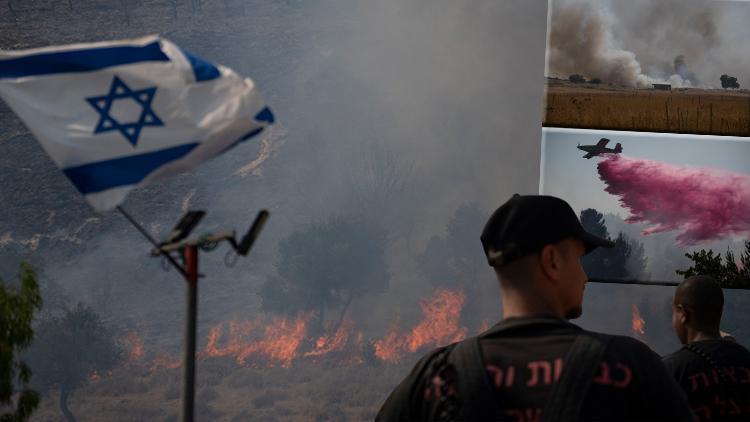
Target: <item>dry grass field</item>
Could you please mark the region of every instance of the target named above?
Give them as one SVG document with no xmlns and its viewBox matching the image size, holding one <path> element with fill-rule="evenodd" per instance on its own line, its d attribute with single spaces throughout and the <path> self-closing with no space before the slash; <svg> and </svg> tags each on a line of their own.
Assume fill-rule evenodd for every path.
<svg viewBox="0 0 750 422">
<path fill-rule="evenodd" d="M 670 91 L 620 88 L 604 85 L 574 84 L 567 81 L 547 78 L 546 83 L 545 109 L 543 126 L 558 127 L 685 133 L 742 136 L 750 136 L 750 91 L 744 90 L 733 91 L 718 89 L 677 88 Z"/>
<path fill-rule="evenodd" d="M 298 362 L 290 368 L 255 368 L 238 365 L 234 358 L 224 357 L 220 358 L 210 357 L 198 361 L 196 387 L 196 421 L 363 421 L 372 420 L 386 396 L 397 382 L 406 375 L 412 362 L 400 364 L 373 363 L 349 364 Z M 122 366 L 112 373 L 91 381 L 71 395 L 68 406 L 79 421 L 176 421 L 180 420 L 182 372 L 180 368 L 151 370 L 135 366 Z M 64 419 L 58 405 L 56 391 L 42 398 L 39 410 L 33 414 L 32 420 L 56 422 Z"/>
</svg>

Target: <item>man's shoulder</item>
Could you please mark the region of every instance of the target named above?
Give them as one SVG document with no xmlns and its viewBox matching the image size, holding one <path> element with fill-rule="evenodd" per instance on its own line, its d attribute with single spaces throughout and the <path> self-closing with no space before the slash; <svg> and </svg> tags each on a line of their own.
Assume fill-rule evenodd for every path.
<svg viewBox="0 0 750 422">
<path fill-rule="evenodd" d="M 622 335 L 609 334 L 586 330 L 583 332 L 606 339 L 608 342 L 607 352 L 622 352 L 625 354 L 645 354 L 651 356 L 657 356 L 650 347 L 641 341 L 631 337 Z"/>
<path fill-rule="evenodd" d="M 688 365 L 700 358 L 694 353 L 683 346 L 680 348 L 673 352 L 662 357 L 662 362 L 669 372 L 674 374 L 679 373 Z"/>
<path fill-rule="evenodd" d="M 742 355 L 748 359 L 750 359 L 750 350 L 735 340 L 722 339 L 718 341 L 718 348 L 720 348 L 729 351 L 738 355 Z"/>
<path fill-rule="evenodd" d="M 627 336 L 601 333 L 590 331 L 585 331 L 586 333 L 593 334 L 602 338 L 607 339 L 608 343 L 604 356 L 604 360 L 622 362 L 631 362 L 635 367 L 649 366 L 657 364 L 661 364 L 661 357 L 646 344 L 640 340 Z"/>
<path fill-rule="evenodd" d="M 734 341 L 723 339 L 716 340 L 710 340 L 694 342 L 684 347 L 684 349 L 692 349 L 691 354 L 696 356 L 705 354 L 710 356 L 721 364 L 725 362 L 735 364 L 750 365 L 750 351 L 742 345 Z"/>
<path fill-rule="evenodd" d="M 665 364 L 670 363 L 674 363 L 682 361 L 689 358 L 693 357 L 693 354 L 683 346 L 679 349 L 662 357 L 662 359 Z"/>
<path fill-rule="evenodd" d="M 425 354 L 415 363 L 410 372 L 391 393 L 382 406 L 375 419 L 377 421 L 412 420 L 421 419 L 415 415 L 419 415 L 422 410 L 425 387 L 433 375 L 429 372 L 436 370 L 435 366 L 436 360 L 441 353 L 453 347 L 453 345 L 449 345 L 434 349 Z"/>
<path fill-rule="evenodd" d="M 432 364 L 441 356 L 453 349 L 458 343 L 455 343 L 435 348 L 424 354 L 417 362 L 414 366 L 412 372 L 415 375 L 421 375 Z"/>
</svg>

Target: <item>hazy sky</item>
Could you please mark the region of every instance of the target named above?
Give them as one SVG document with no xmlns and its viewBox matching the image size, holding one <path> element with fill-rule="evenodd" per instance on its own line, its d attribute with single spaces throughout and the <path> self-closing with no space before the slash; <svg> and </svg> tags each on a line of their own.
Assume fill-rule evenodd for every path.
<svg viewBox="0 0 750 422">
<path fill-rule="evenodd" d="M 450 0 L 277 2 L 260 0 L 246 16 L 236 12 L 239 2 L 218 3 L 194 12 L 182 1 L 175 19 L 168 1 L 130 7 L 133 19 L 127 26 L 112 8 L 123 9 L 131 3 L 113 6 L 99 2 L 67 12 L 67 6 L 40 10 L 18 7 L 16 21 L 5 6 L 0 7 L 0 48 L 15 48 L 123 38 L 157 32 L 203 58 L 220 63 L 254 79 L 279 121 L 270 139 L 271 153 L 257 174 L 237 175 L 237 171 L 259 156 L 260 142 L 248 142 L 186 174 L 134 191 L 123 205 L 158 238 L 163 237 L 186 207 L 209 211 L 195 235 L 211 230 L 235 228 L 244 232 L 259 208 L 268 208 L 272 215 L 251 255 L 229 270 L 223 263 L 224 251 L 201 255 L 201 271 L 211 276 L 199 300 L 221 306 L 200 306 L 203 328 L 236 312 L 248 317 L 257 315 L 257 286 L 275 273 L 278 241 L 313 222 L 322 221 L 333 215 L 372 213 L 396 240 L 389 245 L 392 297 L 383 298 L 371 320 L 387 321 L 406 304 L 415 307 L 421 295 L 409 290 L 421 282 L 410 274 L 414 258 L 432 236 L 443 233 L 455 210 L 464 203 L 476 201 L 487 215 L 515 192 L 534 193 L 538 185 L 547 0 L 459 1 Z M 9 111 L 0 105 L 0 177 L 7 187 L 0 192 L 0 238 L 7 239 L 3 247 L 23 249 L 32 239 L 40 239 L 34 255 L 55 271 L 55 280 L 71 298 L 100 306 L 102 312 L 129 316 L 157 339 L 179 338 L 178 322 L 184 306 L 178 274 L 161 272 L 159 261 L 147 257 L 148 243 L 116 213 L 95 215 Z M 97 298 L 95 286 L 105 286 L 112 299 L 104 306 Z M 388 197 L 389 182 L 406 187 Z M 93 218 L 73 242 L 71 233 Z M 472 246 L 481 255 L 478 228 Z"/>
<path fill-rule="evenodd" d="M 609 148 L 613 148 L 617 142 L 622 143 L 623 153 L 627 156 L 660 161 L 672 164 L 706 168 L 711 168 L 739 173 L 750 174 L 750 139 L 738 137 L 634 132 L 557 128 L 543 128 L 542 163 L 540 191 L 546 194 L 557 195 L 565 198 L 578 210 L 591 207 L 607 212 L 623 215 L 625 211 L 620 208 L 615 197 L 603 191 L 605 186 L 599 178 L 596 166 L 601 158 L 584 159 L 585 152 L 575 148 L 579 143 L 583 145 L 596 144 L 599 139 L 603 137 L 610 139 Z"/>
<path fill-rule="evenodd" d="M 542 163 L 540 191 L 547 194 L 563 197 L 578 211 L 592 207 L 605 213 L 619 214 L 624 218 L 629 213 L 620 207 L 616 197 L 604 191 L 605 183 L 598 178 L 597 165 L 601 158 L 597 157 L 586 159 L 582 158 L 586 153 L 576 148 L 579 143 L 583 145 L 594 144 L 602 137 L 610 139 L 609 148 L 613 148 L 617 142 L 622 144 L 623 154 L 632 157 L 659 161 L 676 165 L 682 165 L 699 168 L 709 168 L 750 175 L 750 139 L 738 137 L 634 132 L 554 128 L 543 128 Z"/>
</svg>

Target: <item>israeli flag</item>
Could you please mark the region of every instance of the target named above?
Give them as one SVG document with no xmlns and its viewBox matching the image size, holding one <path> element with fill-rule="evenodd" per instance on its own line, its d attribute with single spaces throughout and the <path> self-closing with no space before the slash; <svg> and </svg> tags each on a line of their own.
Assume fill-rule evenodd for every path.
<svg viewBox="0 0 750 422">
<path fill-rule="evenodd" d="M 157 35 L 142 38 L 14 51 L 0 51 L 0 95 L 23 121 L 53 160 L 97 211 L 112 209 L 123 201 L 130 190 L 163 177 L 183 172 L 258 134 L 275 120 L 252 80 L 239 76 L 231 69 L 200 59 Z"/>
</svg>

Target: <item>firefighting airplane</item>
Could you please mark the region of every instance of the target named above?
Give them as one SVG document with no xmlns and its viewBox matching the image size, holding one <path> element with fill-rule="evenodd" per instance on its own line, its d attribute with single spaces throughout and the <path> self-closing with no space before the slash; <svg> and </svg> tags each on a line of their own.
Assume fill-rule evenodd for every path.
<svg viewBox="0 0 750 422">
<path fill-rule="evenodd" d="M 618 154 L 622 152 L 622 147 L 620 143 L 616 144 L 614 149 L 606 148 L 606 146 L 610 139 L 605 138 L 601 138 L 596 145 L 587 145 L 581 146 L 579 143 L 577 147 L 580 150 L 588 152 L 582 157 L 588 159 L 602 154 L 609 153 Z"/>
</svg>

